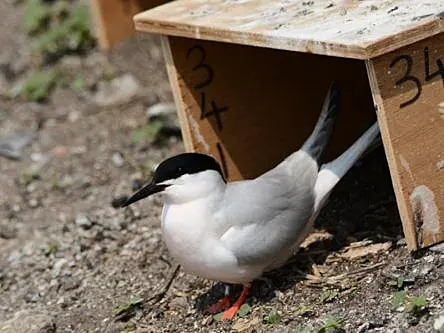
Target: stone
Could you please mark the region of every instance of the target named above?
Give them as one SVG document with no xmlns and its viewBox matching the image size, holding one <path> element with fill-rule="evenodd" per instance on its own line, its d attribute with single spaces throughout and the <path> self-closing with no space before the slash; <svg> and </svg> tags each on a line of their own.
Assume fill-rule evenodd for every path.
<svg viewBox="0 0 444 333">
<path fill-rule="evenodd" d="M 56 325 L 53 317 L 51 317 L 48 313 L 40 312 L 36 312 L 32 310 L 22 310 L 15 313 L 12 319 L 2 322 L 0 322 L 0 332 L 5 333 L 16 333 L 20 332 L 33 333 L 56 333 Z"/>
<path fill-rule="evenodd" d="M 108 82 L 103 81 L 99 83 L 97 92 L 93 98 L 96 104 L 101 107 L 108 107 L 117 106 L 125 103 L 130 101 L 139 95 L 141 90 L 140 85 L 133 75 L 125 74 Z"/>
<path fill-rule="evenodd" d="M 92 221 L 91 220 L 87 215 L 83 214 L 78 214 L 75 220 L 75 224 L 79 227 L 86 230 L 90 229 L 93 225 Z"/>
</svg>

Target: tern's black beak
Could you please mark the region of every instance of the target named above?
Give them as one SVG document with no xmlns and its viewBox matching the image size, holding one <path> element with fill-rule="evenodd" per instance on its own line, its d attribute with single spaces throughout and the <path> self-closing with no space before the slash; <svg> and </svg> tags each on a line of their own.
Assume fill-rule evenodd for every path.
<svg viewBox="0 0 444 333">
<path fill-rule="evenodd" d="M 149 184 L 143 187 L 128 199 L 121 207 L 121 208 L 125 207 L 142 199 L 146 198 L 151 195 L 160 192 L 164 190 L 169 185 L 160 185 L 152 183 L 149 183 Z"/>
</svg>

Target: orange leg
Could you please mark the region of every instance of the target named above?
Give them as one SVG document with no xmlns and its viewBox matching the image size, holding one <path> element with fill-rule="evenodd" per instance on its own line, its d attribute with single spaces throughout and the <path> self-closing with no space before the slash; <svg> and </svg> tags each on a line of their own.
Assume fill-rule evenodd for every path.
<svg viewBox="0 0 444 333">
<path fill-rule="evenodd" d="M 226 295 L 223 299 L 219 300 L 217 303 L 212 305 L 205 310 L 205 312 L 212 314 L 214 314 L 226 309 L 230 306 L 231 300 L 230 296 Z"/>
<path fill-rule="evenodd" d="M 244 285 L 244 289 L 243 289 L 241 294 L 235 303 L 228 309 L 223 313 L 222 318 L 223 319 L 227 319 L 232 320 L 235 315 L 244 302 L 245 300 L 250 287 L 249 285 Z"/>
</svg>

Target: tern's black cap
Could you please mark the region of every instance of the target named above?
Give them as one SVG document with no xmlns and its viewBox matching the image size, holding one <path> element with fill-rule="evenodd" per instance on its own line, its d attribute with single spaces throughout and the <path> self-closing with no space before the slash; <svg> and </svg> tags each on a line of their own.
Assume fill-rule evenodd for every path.
<svg viewBox="0 0 444 333">
<path fill-rule="evenodd" d="M 212 170 L 218 172 L 225 181 L 221 168 L 217 161 L 210 156 L 204 154 L 194 153 L 183 153 L 169 158 L 161 163 L 157 168 L 154 174 L 152 181 L 137 192 L 126 201 L 121 207 L 125 207 L 135 202 L 145 198 L 151 195 L 162 191 L 170 185 L 160 184 L 166 181 L 176 179 L 186 174 L 195 174 L 203 171 Z"/>
<path fill-rule="evenodd" d="M 167 180 L 176 179 L 185 174 L 193 174 L 208 170 L 212 170 L 216 171 L 224 178 L 221 168 L 217 161 L 212 157 L 208 155 L 197 153 L 183 153 L 167 159 L 160 164 L 159 165 L 156 170 L 153 179 L 153 183 L 158 184 Z"/>
</svg>

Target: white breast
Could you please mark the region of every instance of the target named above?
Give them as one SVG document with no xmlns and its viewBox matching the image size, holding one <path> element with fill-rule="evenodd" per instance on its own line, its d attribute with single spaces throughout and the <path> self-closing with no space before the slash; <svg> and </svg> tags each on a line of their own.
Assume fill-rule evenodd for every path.
<svg viewBox="0 0 444 333">
<path fill-rule="evenodd" d="M 210 279 L 233 283 L 241 283 L 248 282 L 258 274 L 257 270 L 249 267 L 240 267 L 236 258 L 221 242 L 218 236 L 212 232 L 210 227 L 212 222 L 211 215 L 205 208 L 209 206 L 205 201 L 205 199 L 202 199 L 182 204 L 165 204 L 163 208 L 162 217 L 162 229 L 165 242 L 171 254 L 183 267 L 185 271 Z"/>
</svg>

